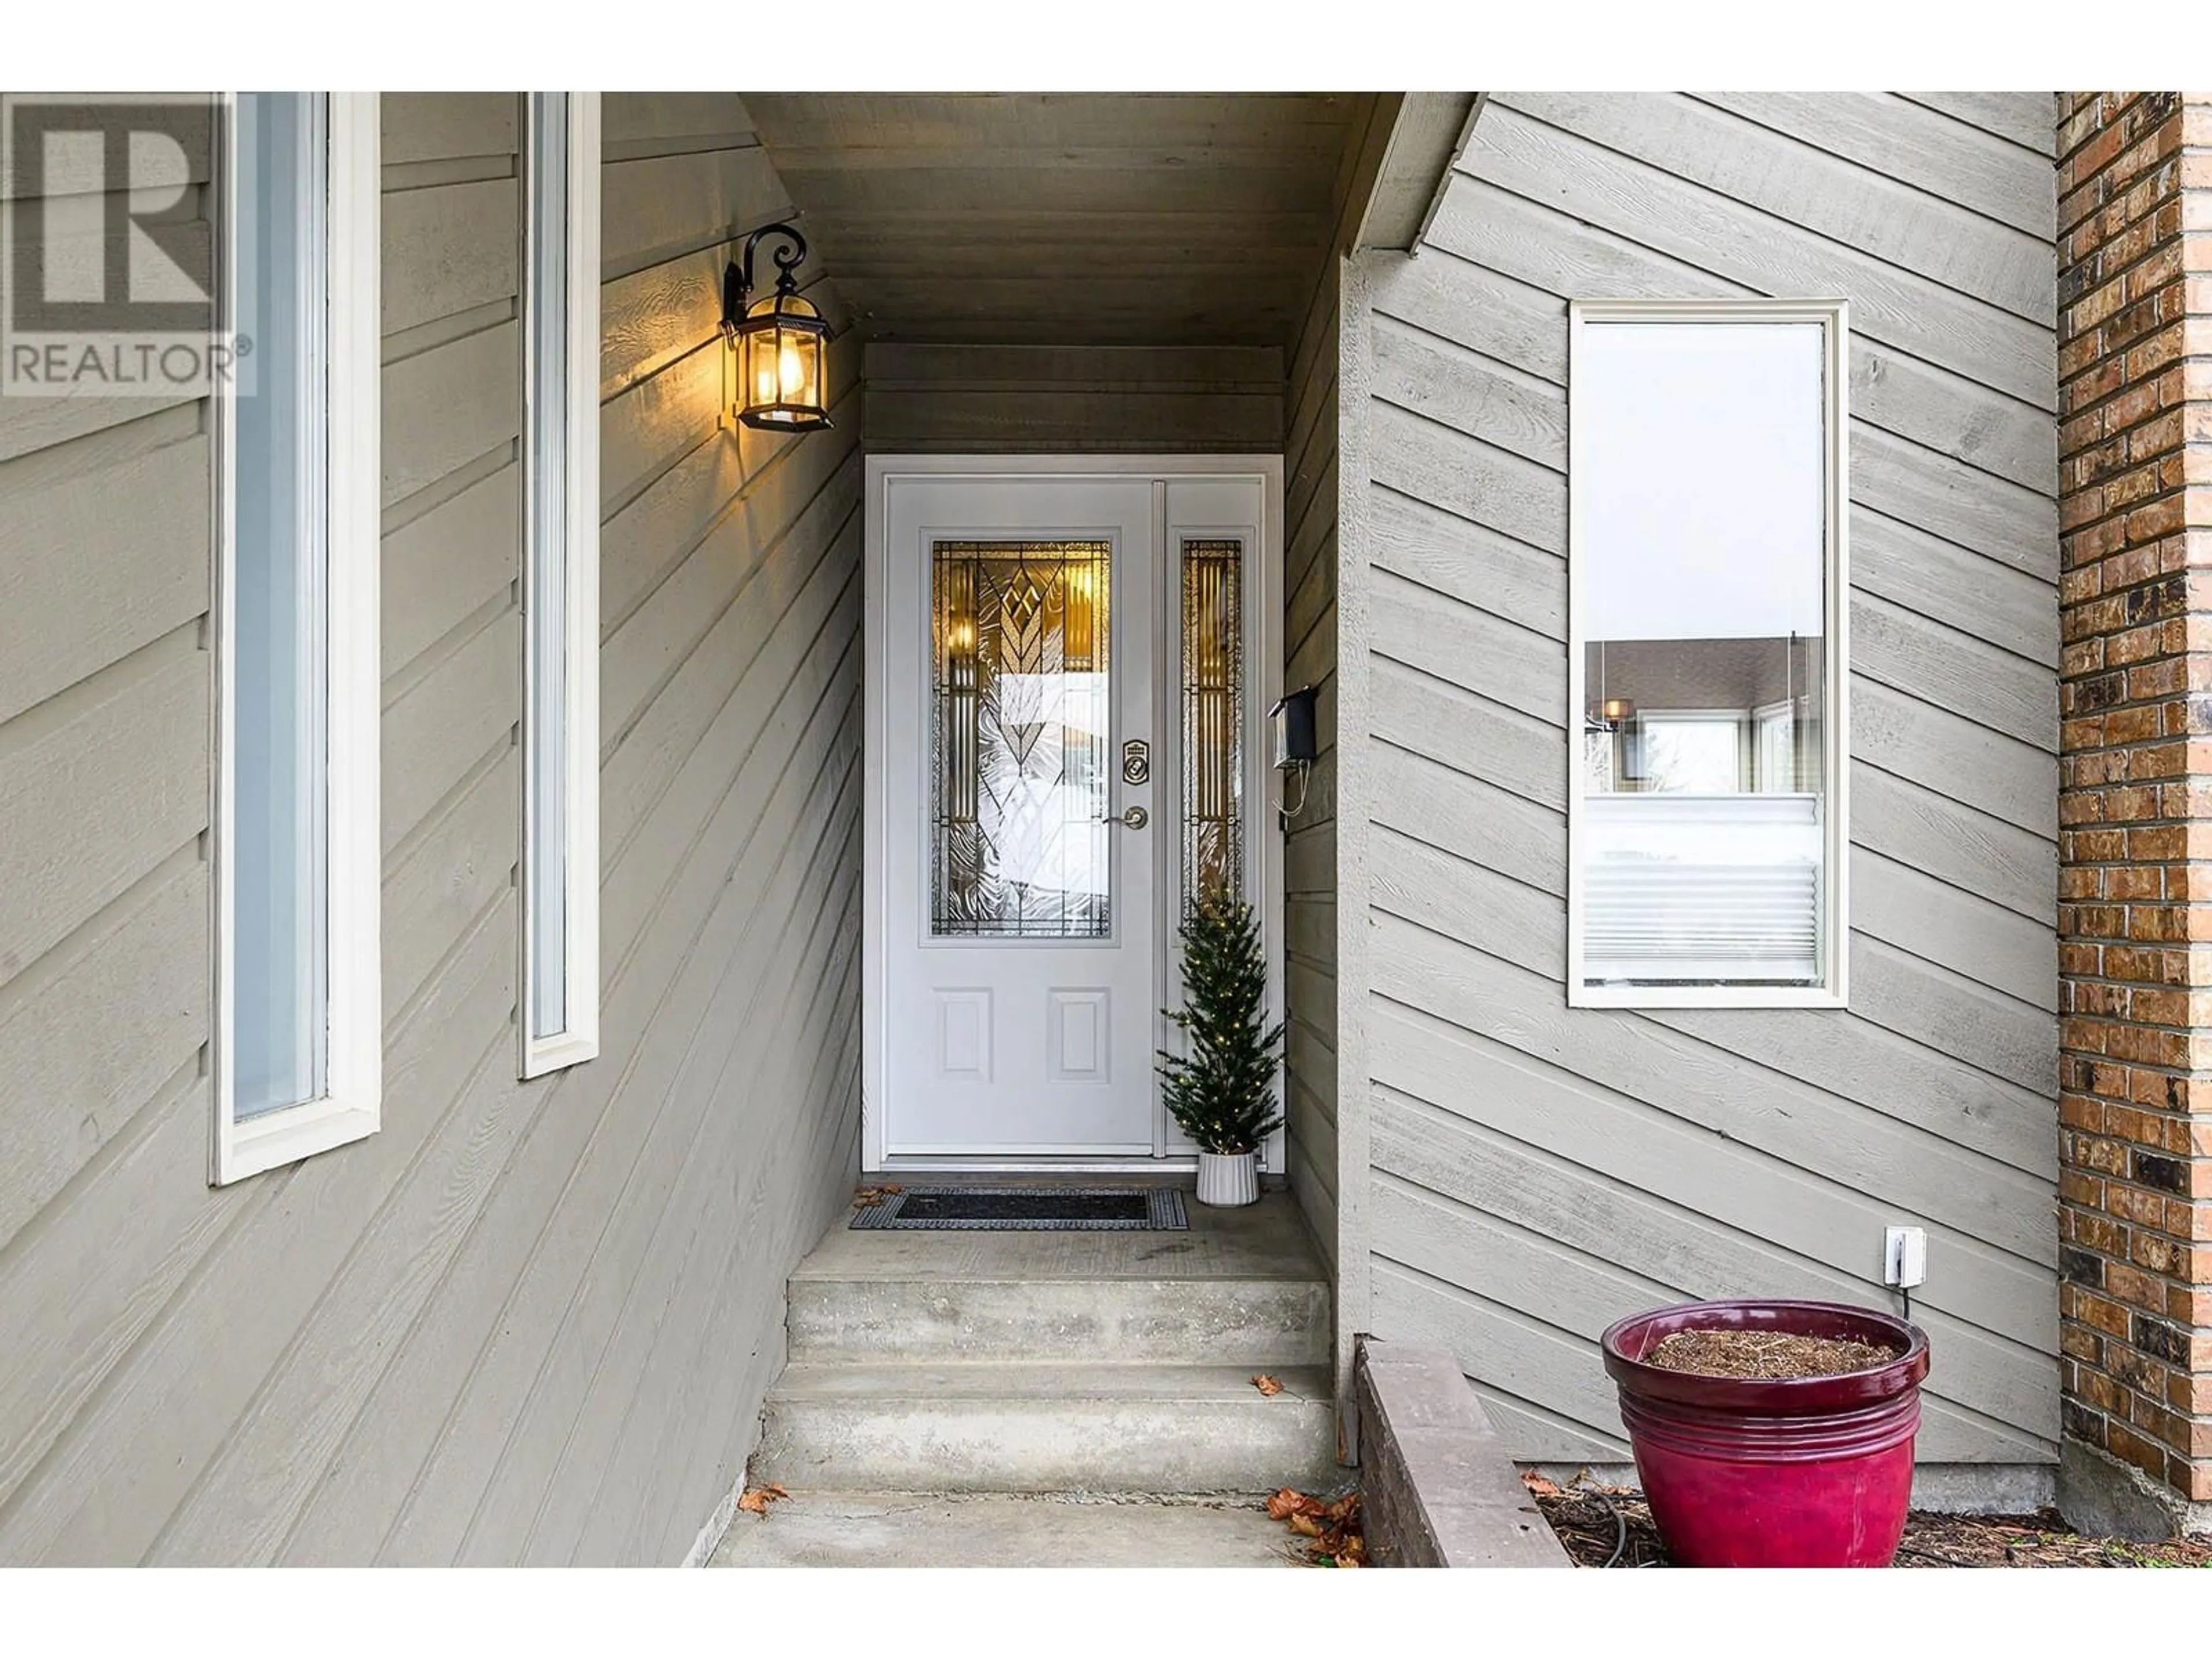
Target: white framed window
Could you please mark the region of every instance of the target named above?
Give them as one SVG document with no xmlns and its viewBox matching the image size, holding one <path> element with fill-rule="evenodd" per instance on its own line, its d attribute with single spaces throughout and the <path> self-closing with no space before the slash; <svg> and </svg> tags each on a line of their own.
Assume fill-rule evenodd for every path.
<svg viewBox="0 0 2212 1659">
<path fill-rule="evenodd" d="M 1843 1006 L 1847 1000 L 1848 742 L 1847 307 L 1844 301 L 1577 301 L 1570 307 L 1569 707 L 1582 743 L 1569 793 L 1568 997 L 1576 1006 Z"/>
<path fill-rule="evenodd" d="M 379 503 L 380 500 L 380 117 L 375 94 L 266 93 L 228 96 L 221 185 L 220 303 L 225 324 L 247 340 L 235 378 L 214 400 L 217 552 L 214 634 L 217 719 L 214 833 L 216 985 L 211 1182 L 220 1185 L 370 1135 L 380 1124 Z"/>
<path fill-rule="evenodd" d="M 1796 709 L 1793 700 L 1787 699 L 1753 709 L 1755 750 L 1753 787 L 1765 793 L 1789 793 L 1798 788 L 1796 761 Z"/>
<path fill-rule="evenodd" d="M 530 1079 L 596 1056 L 599 1045 L 599 105 L 597 93 L 543 93 L 526 95 L 523 285 L 525 373 L 523 610 L 525 621 L 523 890 L 520 980 L 520 1076 Z"/>
</svg>

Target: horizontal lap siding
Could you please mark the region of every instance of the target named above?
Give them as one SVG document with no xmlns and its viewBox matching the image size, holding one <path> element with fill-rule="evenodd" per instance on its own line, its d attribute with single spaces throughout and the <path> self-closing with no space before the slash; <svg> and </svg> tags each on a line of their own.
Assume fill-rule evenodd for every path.
<svg viewBox="0 0 2212 1659">
<path fill-rule="evenodd" d="M 81 453 L 30 545 L 101 556 L 43 606 L 36 650 L 0 649 L 0 702 L 42 697 L 0 728 L 0 819 L 26 802 L 4 845 L 40 876 L 0 918 L 0 1325 L 23 1336 L 0 1356 L 0 1559 L 131 1562 L 674 1562 L 738 1478 L 781 1347 L 782 1280 L 831 1217 L 856 1161 L 858 538 L 855 395 L 841 433 L 797 441 L 715 430 L 715 277 L 732 238 L 787 206 L 733 95 L 605 99 L 603 615 L 603 1030 L 599 1060 L 528 1085 L 516 1082 L 521 402 L 517 255 L 520 100 L 502 94 L 386 99 L 384 612 L 386 1127 L 369 1141 L 214 1193 L 204 1188 L 205 879 L 194 842 L 205 821 L 204 535 L 180 556 L 172 542 L 204 492 L 204 440 L 173 415 L 82 436 L 0 469 Z M 112 515 L 161 491 L 169 506 L 135 538 Z M 82 817 L 34 806 L 61 786 L 99 793 Z M 50 775 L 56 743 L 112 760 Z M 55 584 L 36 564 L 5 578 L 40 596 Z"/>
<path fill-rule="evenodd" d="M 867 447 L 878 453 L 1273 453 L 1280 447 L 1285 416 L 1283 352 L 1273 347 L 1149 348 L 1146 347 L 922 344 L 876 342 L 865 349 L 868 396 Z"/>
<path fill-rule="evenodd" d="M 1454 1347 L 1519 1457 L 1571 1460 L 1620 1455 L 1620 1429 L 1594 1346 L 1603 1324 L 1642 1305 L 1701 1295 L 1776 1293 L 1878 1303 L 1882 1227 L 1908 1222 L 1930 1231 L 1930 1279 L 1913 1302 L 1938 1353 L 1920 1455 L 1931 1462 L 2049 1462 L 2057 1432 L 2054 1260 L 2056 556 L 2051 161 L 2019 134 L 2050 126 L 2044 98 L 2025 94 L 2006 124 L 1886 95 L 1492 94 L 1415 259 L 1373 262 L 1364 536 L 1370 726 L 1367 1053 L 1372 1328 Z M 1850 1012 L 1569 1010 L 1565 971 L 1566 301 L 1571 298 L 1840 294 L 1852 301 L 1853 1005 Z"/>
<path fill-rule="evenodd" d="M 1315 687 L 1318 757 L 1305 787 L 1304 809 L 1289 822 L 1285 855 L 1286 1086 L 1289 1176 L 1312 1234 L 1334 1268 L 1339 1237 L 1337 1103 L 1336 632 L 1340 307 L 1340 264 L 1330 258 L 1316 283 L 1291 356 L 1290 421 L 1285 444 L 1285 688 Z"/>
</svg>

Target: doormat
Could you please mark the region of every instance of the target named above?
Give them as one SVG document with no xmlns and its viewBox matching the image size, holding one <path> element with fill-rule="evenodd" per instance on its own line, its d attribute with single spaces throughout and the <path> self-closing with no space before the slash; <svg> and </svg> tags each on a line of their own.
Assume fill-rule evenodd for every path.
<svg viewBox="0 0 2212 1659">
<path fill-rule="evenodd" d="M 850 1224 L 855 1230 L 1064 1231 L 1185 1231 L 1188 1224 L 1181 1191 L 1164 1187 L 1137 1188 L 909 1188 L 856 1212 Z"/>
</svg>

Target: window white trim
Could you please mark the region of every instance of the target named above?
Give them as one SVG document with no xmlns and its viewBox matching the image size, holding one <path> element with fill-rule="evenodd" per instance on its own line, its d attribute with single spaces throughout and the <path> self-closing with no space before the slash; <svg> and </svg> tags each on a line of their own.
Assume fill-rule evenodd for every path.
<svg viewBox="0 0 2212 1659">
<path fill-rule="evenodd" d="M 1790 699 L 1754 707 L 1750 712 L 1749 731 L 1751 788 L 1763 793 L 1795 792 L 1797 788 L 1798 771 L 1796 763 L 1797 720 L 1796 702 Z M 1778 730 L 1782 734 L 1791 774 L 1784 784 L 1777 786 L 1771 764 L 1770 736 Z"/>
<path fill-rule="evenodd" d="M 1846 300 L 1732 299 L 1578 301 L 1569 303 L 1568 637 L 1567 1002 L 1572 1007 L 1843 1008 L 1848 1004 L 1850 732 L 1849 728 L 1848 370 L 1849 310 Z M 1584 981 L 1585 882 L 1582 870 L 1585 820 L 1581 773 L 1583 710 L 1586 708 L 1584 621 L 1589 614 L 1581 587 L 1587 561 L 1579 544 L 1581 470 L 1575 465 L 1581 404 L 1573 387 L 1573 365 L 1581 358 L 1585 325 L 1609 323 L 1810 323 L 1824 328 L 1824 416 L 1827 464 L 1824 481 L 1826 550 L 1824 682 L 1826 779 L 1819 938 L 1825 981 L 1821 986 L 1589 986 Z"/>
<path fill-rule="evenodd" d="M 525 768 L 520 993 L 517 1007 L 520 1077 L 528 1079 L 596 1057 L 599 1048 L 599 417 L 600 250 L 600 95 L 574 91 L 568 94 L 566 272 L 567 394 L 560 414 L 565 456 L 564 521 L 558 550 L 530 546 L 527 529 L 522 568 L 526 638 L 523 738 Z M 536 916 L 534 867 L 540 864 L 534 778 L 544 742 L 559 743 L 564 759 L 565 856 L 561 861 L 566 920 L 563 959 L 565 1028 L 544 1036 L 532 1035 Z M 536 595 L 557 556 L 563 588 L 564 653 L 567 670 L 562 732 L 545 734 L 534 719 L 540 641 L 532 625 Z M 524 323 L 530 329 L 531 261 L 526 240 Z M 526 179 L 526 239 L 534 227 L 534 193 Z M 538 409 L 526 366 L 526 428 Z M 523 444 L 526 469 L 533 442 L 526 429 Z"/>
<path fill-rule="evenodd" d="M 319 1098 L 236 1121 L 231 1047 L 236 1007 L 231 904 L 238 877 L 234 867 L 235 757 L 228 725 L 235 707 L 235 453 L 230 397 L 214 398 L 218 514 L 215 623 L 216 794 L 212 821 L 216 975 L 210 1182 L 219 1186 L 370 1135 L 380 1127 L 382 1040 L 380 854 L 380 117 L 377 94 L 327 94 L 327 210 L 324 270 L 327 326 L 322 436 L 327 466 L 324 667 L 326 680 L 325 848 L 327 982 L 325 1087 Z M 236 313 L 237 155 L 233 145 L 223 155 L 222 304 L 226 322 Z M 225 129 L 234 131 L 235 95 L 228 95 Z"/>
</svg>

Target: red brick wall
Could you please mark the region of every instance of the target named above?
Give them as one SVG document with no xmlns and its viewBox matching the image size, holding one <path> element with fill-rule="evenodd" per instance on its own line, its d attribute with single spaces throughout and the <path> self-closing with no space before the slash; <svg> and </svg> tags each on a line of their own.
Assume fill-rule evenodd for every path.
<svg viewBox="0 0 2212 1659">
<path fill-rule="evenodd" d="M 2212 1500 L 2212 94 L 2104 93 L 2059 94 L 2059 340 L 2062 576 L 2061 891 L 2061 1300 L 2064 1431 L 2190 1501 Z"/>
</svg>

